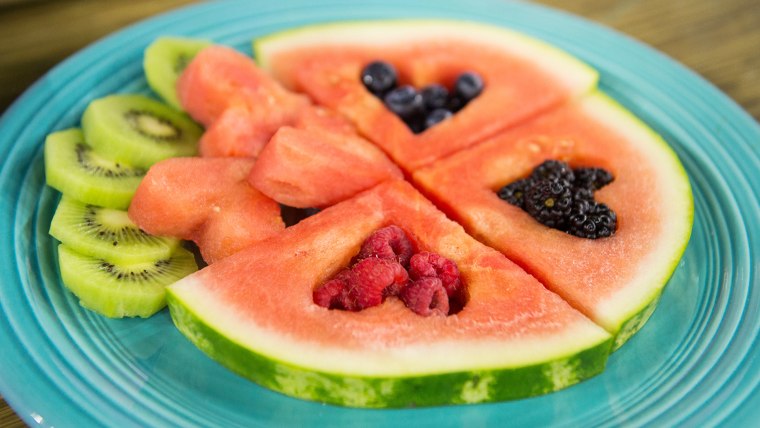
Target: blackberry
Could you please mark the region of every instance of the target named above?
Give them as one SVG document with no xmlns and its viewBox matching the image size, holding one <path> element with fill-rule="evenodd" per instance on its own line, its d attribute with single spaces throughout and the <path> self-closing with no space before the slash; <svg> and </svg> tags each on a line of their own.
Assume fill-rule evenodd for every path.
<svg viewBox="0 0 760 428">
<path fill-rule="evenodd" d="M 547 226 L 563 230 L 566 224 L 573 206 L 573 201 L 572 186 L 570 182 L 564 179 L 558 178 L 545 178 L 547 179 L 534 180 L 527 190 L 524 195 L 523 207 L 531 216 L 541 223 Z"/>
<path fill-rule="evenodd" d="M 580 168 L 575 170 L 575 186 L 593 190 L 597 190 L 612 182 L 614 177 L 607 170 L 600 168 Z"/>
<path fill-rule="evenodd" d="M 397 85 L 397 74 L 395 69 L 391 64 L 381 61 L 374 61 L 369 64 L 362 70 L 361 79 L 366 88 L 372 93 L 381 97 Z"/>
<path fill-rule="evenodd" d="M 521 179 L 504 186 L 498 191 L 499 198 L 519 207 L 523 207 L 523 202 L 525 191 L 533 182 L 529 179 Z"/>
<path fill-rule="evenodd" d="M 563 179 L 573 183 L 575 180 L 575 176 L 573 171 L 565 162 L 554 160 L 546 160 L 541 164 L 534 168 L 534 169 L 530 177 L 536 180 L 543 179 Z"/>
<path fill-rule="evenodd" d="M 598 203 L 593 205 L 585 214 L 575 214 L 570 219 L 567 232 L 568 233 L 581 238 L 594 239 L 612 236 L 616 229 L 616 214 L 606 205 L 602 203 Z"/>
</svg>

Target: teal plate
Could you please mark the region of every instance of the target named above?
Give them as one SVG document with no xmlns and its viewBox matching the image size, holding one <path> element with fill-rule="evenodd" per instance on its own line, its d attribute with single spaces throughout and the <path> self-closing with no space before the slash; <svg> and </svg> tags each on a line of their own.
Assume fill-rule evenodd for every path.
<svg viewBox="0 0 760 428">
<path fill-rule="evenodd" d="M 523 426 L 699 425 L 749 426 L 760 420 L 760 355 L 757 336 L 760 325 L 760 281 L 757 276 L 760 247 L 760 206 L 755 188 L 760 181 L 760 130 L 756 122 L 710 84 L 662 55 L 623 36 L 583 20 L 535 5 L 492 0 L 474 2 L 385 0 L 356 3 L 351 0 L 292 0 L 273 2 L 230 1 L 201 4 L 148 20 L 104 39 L 63 62 L 34 85 L 7 112 L 0 122 L 0 148 L 2 152 L 0 230 L 8 233 L 0 248 L 2 284 L 0 291 L 0 392 L 28 424 L 46 426 L 257 426 L 266 425 L 369 426 L 510 425 Z M 695 199 L 695 220 L 692 239 L 650 322 L 610 359 L 605 373 L 566 390 L 540 397 L 505 403 L 394 410 L 347 409 L 294 399 L 266 390 L 229 372 L 197 351 L 172 325 L 166 310 L 148 320 L 109 320 L 82 309 L 59 281 L 54 242 L 46 233 L 59 195 L 45 186 L 42 150 L 45 134 L 77 125 L 87 102 L 114 92 L 149 92 L 141 70 L 142 51 L 157 35 L 168 34 L 208 38 L 250 53 L 250 39 L 272 32 L 309 23 L 341 20 L 399 17 L 437 17 L 476 20 L 514 28 L 550 42 L 585 60 L 600 71 L 602 88 L 657 130 L 675 148 L 691 178 Z"/>
</svg>

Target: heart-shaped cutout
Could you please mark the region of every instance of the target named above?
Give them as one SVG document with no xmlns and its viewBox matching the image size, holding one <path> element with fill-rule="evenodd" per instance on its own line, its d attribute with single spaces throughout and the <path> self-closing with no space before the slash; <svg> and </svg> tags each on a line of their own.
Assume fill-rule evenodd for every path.
<svg viewBox="0 0 760 428">
<path fill-rule="evenodd" d="M 440 84 L 434 83 L 418 89 L 410 85 L 398 85 L 398 75 L 395 68 L 389 63 L 382 61 L 373 61 L 365 66 L 360 77 L 366 89 L 383 101 L 387 108 L 398 116 L 416 134 L 421 132 L 449 118 L 481 93 L 484 87 L 483 79 L 478 73 L 467 71 L 460 74 L 454 82 L 453 88 L 449 89 Z"/>
</svg>

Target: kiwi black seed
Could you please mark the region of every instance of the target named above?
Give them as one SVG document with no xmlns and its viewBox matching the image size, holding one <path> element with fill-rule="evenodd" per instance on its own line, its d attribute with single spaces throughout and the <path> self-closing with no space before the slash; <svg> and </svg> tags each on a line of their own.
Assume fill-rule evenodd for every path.
<svg viewBox="0 0 760 428">
<path fill-rule="evenodd" d="M 177 80 L 186 67 L 198 52 L 211 45 L 210 41 L 189 38 L 169 37 L 162 37 L 157 39 L 146 48 L 143 61 L 144 72 L 148 83 L 152 90 L 171 106 L 179 110 L 183 109 L 175 88 Z"/>
<path fill-rule="evenodd" d="M 48 185 L 77 200 L 94 205 L 119 209 L 127 209 L 136 189 L 146 172 L 144 168 L 136 168 L 121 162 L 115 162 L 102 156 L 85 143 L 83 133 L 77 128 L 51 133 L 46 139 L 44 153 L 46 180 Z"/>
<path fill-rule="evenodd" d="M 133 263 L 168 258 L 179 244 L 179 240 L 174 238 L 153 236 L 143 231 L 130 220 L 126 211 L 100 207 L 79 202 L 70 197 L 64 195 L 59 203 L 51 223 L 50 234 L 69 247 L 82 254 L 101 258 L 117 263 Z"/>
<path fill-rule="evenodd" d="M 116 263 L 100 258 L 88 256 L 77 252 L 62 243 L 58 248 L 61 275 L 64 285 L 78 297 L 81 305 L 108 317 L 149 317 L 161 309 L 166 305 L 165 287 L 175 282 L 197 270 L 197 266 L 191 253 L 180 246 L 167 258 L 135 263 Z"/>
<path fill-rule="evenodd" d="M 192 156 L 197 153 L 197 144 L 203 130 L 184 114 L 163 103 L 143 95 L 131 94 L 116 94 L 92 101 L 85 111 L 82 120 L 82 128 L 86 141 L 98 152 L 116 162 L 124 162 L 137 167 L 147 168 L 158 161 L 173 157 Z"/>
</svg>

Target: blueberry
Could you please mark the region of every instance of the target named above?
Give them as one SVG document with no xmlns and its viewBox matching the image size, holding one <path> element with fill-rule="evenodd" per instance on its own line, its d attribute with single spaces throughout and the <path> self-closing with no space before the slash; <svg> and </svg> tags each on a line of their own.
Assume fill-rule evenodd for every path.
<svg viewBox="0 0 760 428">
<path fill-rule="evenodd" d="M 442 108 L 438 108 L 430 112 L 427 116 L 425 120 L 425 128 L 429 128 L 435 125 L 452 116 L 454 114 L 450 111 Z"/>
<path fill-rule="evenodd" d="M 424 105 L 421 94 L 413 87 L 408 85 L 404 85 L 396 88 L 387 93 L 384 98 L 384 102 L 388 108 L 402 119 L 408 122 L 424 112 Z"/>
<path fill-rule="evenodd" d="M 465 104 L 475 98 L 482 92 L 484 85 L 483 81 L 479 74 L 472 72 L 465 72 L 460 75 L 455 82 L 454 89 L 455 97 L 459 98 Z"/>
<path fill-rule="evenodd" d="M 361 77 L 363 83 L 367 89 L 375 95 L 382 96 L 396 86 L 397 80 L 397 74 L 395 69 L 391 64 L 381 61 L 374 61 L 369 64 L 362 70 Z"/>
<path fill-rule="evenodd" d="M 431 84 L 424 87 L 421 91 L 422 98 L 426 108 L 431 111 L 436 109 L 445 108 L 448 100 L 449 91 L 445 87 L 439 84 Z"/>
</svg>

